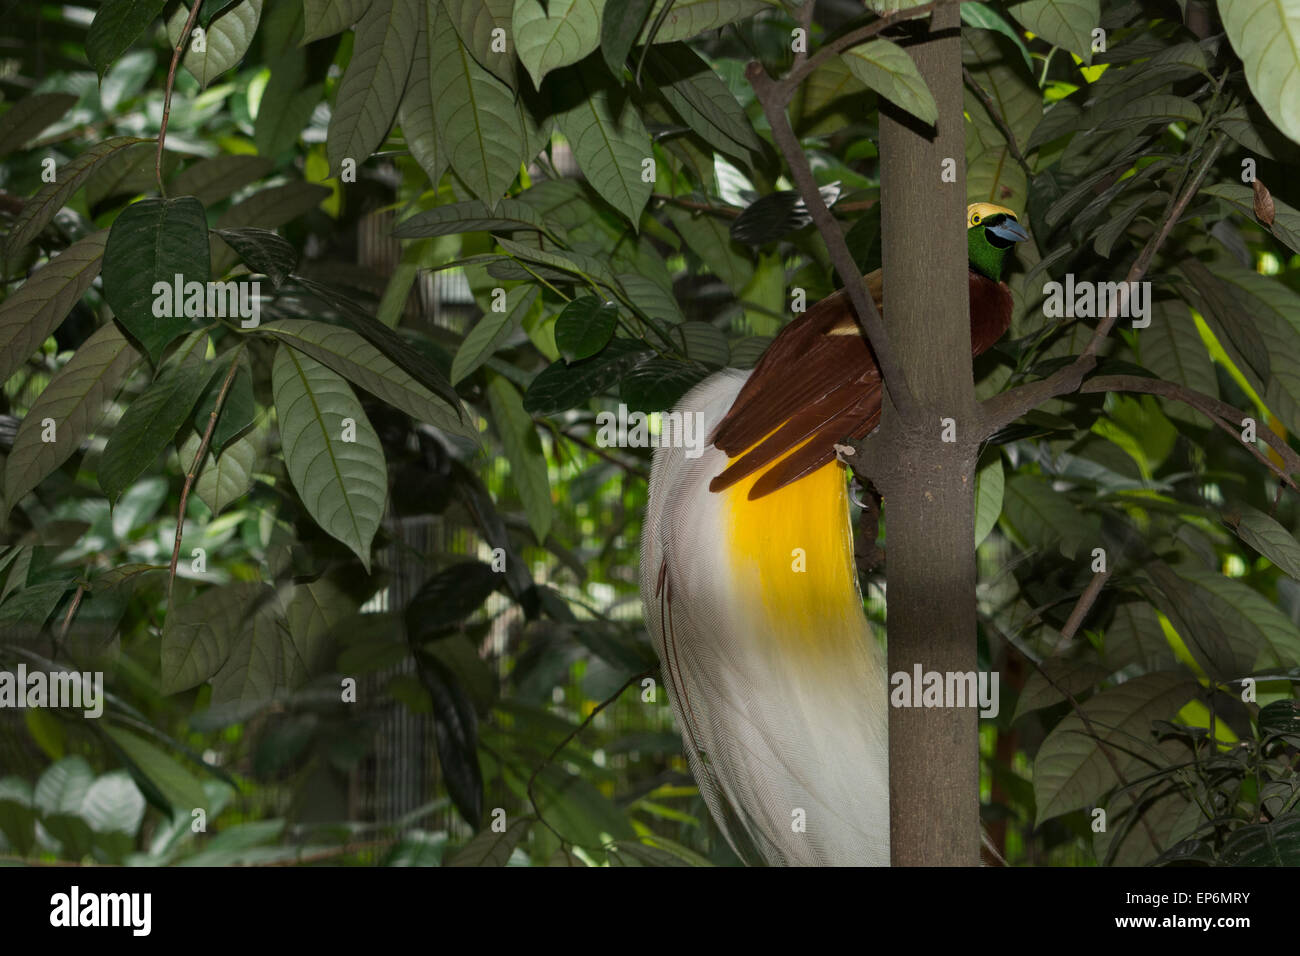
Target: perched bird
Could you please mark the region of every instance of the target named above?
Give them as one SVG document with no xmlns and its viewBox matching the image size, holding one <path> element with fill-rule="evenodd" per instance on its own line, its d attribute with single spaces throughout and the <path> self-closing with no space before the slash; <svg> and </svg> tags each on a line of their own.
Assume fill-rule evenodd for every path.
<svg viewBox="0 0 1300 956">
<path fill-rule="evenodd" d="M 863 609 L 854 563 L 846 478 L 833 446 L 849 436 L 864 438 L 881 419 L 881 372 L 842 289 L 799 316 L 775 338 L 751 373 L 725 369 L 696 386 L 673 411 L 700 417 L 709 440 L 701 456 L 664 440 L 654 455 L 642 542 L 640 588 L 645 614 L 693 774 L 715 821 L 742 861 L 775 865 L 888 865 L 887 675 Z M 1003 336 L 1010 323 L 1013 298 L 1001 278 L 1008 250 L 1027 235 L 1010 209 L 980 202 L 967 208 L 972 352 L 978 355 Z M 878 308 L 882 307 L 881 273 L 864 277 Z"/>
</svg>

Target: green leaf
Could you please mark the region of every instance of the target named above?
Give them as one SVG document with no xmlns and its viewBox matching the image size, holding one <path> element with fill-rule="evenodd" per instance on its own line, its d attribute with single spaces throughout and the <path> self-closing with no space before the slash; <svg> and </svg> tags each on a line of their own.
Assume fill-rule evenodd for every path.
<svg viewBox="0 0 1300 956">
<path fill-rule="evenodd" d="M 615 285 L 615 280 L 604 263 L 599 258 L 571 250 L 560 252 L 540 249 L 500 237 L 496 237 L 498 245 L 512 256 L 526 261 L 577 275 L 591 281 L 611 286 Z M 522 278 L 532 279 L 526 272 Z M 547 274 L 545 269 L 540 271 L 543 276 Z M 492 274 L 490 266 L 488 274 Z"/>
<path fill-rule="evenodd" d="M 485 313 L 466 335 L 452 362 L 451 379 L 453 384 L 459 383 L 475 371 L 494 354 L 497 349 L 519 328 L 537 300 L 539 295 L 537 285 L 528 285 L 509 290 L 506 295 L 509 304 L 511 293 L 516 293 L 513 305 L 505 312 L 490 311 Z"/>
<path fill-rule="evenodd" d="M 975 503 L 975 546 L 979 546 L 996 525 L 1002 509 L 1005 481 L 1000 455 L 995 455 L 989 462 L 979 468 L 976 474 Z"/>
<path fill-rule="evenodd" d="M 1274 195 L 1273 199 L 1275 216 L 1273 224 L 1269 226 L 1259 223 L 1293 251 L 1300 254 L 1300 211 L 1287 204 Z M 1249 221 L 1258 222 L 1254 214 L 1253 190 L 1249 187 L 1233 183 L 1221 183 L 1201 188 L 1198 194 L 1218 197 L 1226 201 L 1243 213 Z"/>
<path fill-rule="evenodd" d="M 546 223 L 532 207 L 515 199 L 502 198 L 492 210 L 484 203 L 477 200 L 441 205 L 415 215 L 401 222 L 394 230 L 393 235 L 405 239 L 456 234 L 480 231 L 509 232 L 520 230 L 547 231 Z"/>
<path fill-rule="evenodd" d="M 229 655 L 221 668 L 211 679 L 211 703 L 213 707 L 233 704 L 241 708 L 260 708 L 282 690 L 287 689 L 286 674 L 293 663 L 290 659 L 292 647 L 280 610 L 279 599 L 272 588 L 262 586 L 250 615 L 242 624 L 235 636 Z"/>
<path fill-rule="evenodd" d="M 224 447 L 216 457 L 209 451 L 194 486 L 195 493 L 216 516 L 249 492 L 252 485 L 253 473 L 259 459 L 262 445 L 262 435 L 255 431 L 239 438 Z M 179 452 L 183 467 L 188 468 L 193 461 L 201 440 L 199 435 L 192 432 Z"/>
<path fill-rule="evenodd" d="M 1247 509 L 1242 515 L 1235 529 L 1238 535 L 1243 541 L 1270 561 L 1293 579 L 1300 580 L 1300 545 L 1294 535 L 1269 515 L 1255 509 Z"/>
<path fill-rule="evenodd" d="M 1139 355 L 1142 365 L 1161 378 L 1213 397 L 1218 398 L 1218 382 L 1211 360 L 1187 306 L 1179 300 L 1161 300 L 1153 303 L 1151 325 L 1138 336 Z M 1169 417 L 1208 426 L 1208 419 L 1180 402 L 1162 401 L 1162 408 Z"/>
<path fill-rule="evenodd" d="M 961 6 L 961 16 L 963 24 L 986 30 L 998 32 L 1009 39 L 1015 46 L 1026 68 L 1032 72 L 1034 68 L 1030 54 L 1020 33 L 999 13 L 992 7 L 984 3 L 976 2 L 963 2 Z M 964 40 L 974 35 L 971 31 L 962 31 Z"/>
<path fill-rule="evenodd" d="M 570 301 L 558 315 L 555 327 L 555 344 L 565 359 L 570 362 L 590 357 L 602 350 L 612 337 L 618 321 L 618 306 L 612 302 L 604 302 L 593 296 L 585 296 Z"/>
<path fill-rule="evenodd" d="M 327 137 L 329 168 L 337 176 L 344 160 L 350 158 L 359 166 L 380 146 L 395 116 L 406 85 L 419 33 L 419 14 L 416 0 L 374 0 L 356 28 L 352 58 L 339 85 Z"/>
<path fill-rule="evenodd" d="M 146 141 L 135 137 L 114 137 L 91 146 L 75 158 L 56 171 L 55 180 L 46 184 L 25 204 L 15 220 L 6 242 L 5 256 L 13 261 L 32 239 L 43 230 L 67 201 L 85 182 L 96 169 L 118 151 Z"/>
<path fill-rule="evenodd" d="M 143 776 L 150 787 L 163 796 L 175 811 L 188 815 L 194 809 L 207 807 L 209 802 L 201 783 L 183 766 L 152 743 L 129 731 L 109 725 L 104 731 L 128 762 L 127 770 L 139 783 L 139 776 Z"/>
<path fill-rule="evenodd" d="M 225 663 L 254 602 L 263 592 L 263 585 L 255 582 L 237 582 L 207 589 L 189 603 L 172 608 L 167 614 L 161 637 L 161 690 L 163 694 L 173 694 L 202 683 L 218 672 Z"/>
<path fill-rule="evenodd" d="M 437 396 L 360 335 L 348 328 L 307 320 L 286 319 L 264 325 L 261 329 L 316 360 L 391 405 L 409 414 L 418 421 L 423 421 L 447 431 L 477 440 L 477 433 L 461 415 L 459 402 L 453 406 Z"/>
<path fill-rule="evenodd" d="M 1275 125 L 1294 142 L 1300 143 L 1300 15 L 1293 4 L 1282 0 L 1219 0 L 1218 9 L 1231 44 L 1243 62 L 1248 85 L 1255 99 Z"/>
<path fill-rule="evenodd" d="M 278 288 L 289 276 L 298 264 L 298 253 L 294 246 L 272 231 L 254 227 L 213 230 L 228 245 L 235 251 L 252 272 L 264 274 L 270 278 L 274 287 Z"/>
<path fill-rule="evenodd" d="M 1013 44 L 989 32 L 974 29 L 963 33 L 963 63 L 973 79 L 990 98 L 999 115 L 1009 125 L 1019 147 L 1024 150 L 1042 115 L 1042 96 L 1030 73 L 1023 68 Z M 964 90 L 965 110 L 971 121 L 966 127 L 967 192 L 970 201 L 992 202 L 1024 210 L 1027 202 L 1027 182 L 1024 170 L 1012 155 L 1003 130 L 983 103 L 968 86 Z"/>
<path fill-rule="evenodd" d="M 295 49 L 270 65 L 271 75 L 260 102 L 254 128 L 253 138 L 260 156 L 276 157 L 293 147 L 323 96 L 324 86 L 320 82 L 301 87 L 305 58 L 303 52 Z"/>
<path fill-rule="evenodd" d="M 575 407 L 610 388 L 628 371 L 654 353 L 643 343 L 635 340 L 615 338 L 600 354 L 571 365 L 563 359 L 558 360 L 539 373 L 527 389 L 524 398 L 524 409 L 535 415 L 553 415 Z"/>
<path fill-rule="evenodd" d="M 99 465 L 98 482 L 112 503 L 151 466 L 159 455 L 172 441 L 207 386 L 211 369 L 202 364 L 183 364 L 166 371 L 129 405 L 110 435 Z"/>
<path fill-rule="evenodd" d="M 201 88 L 206 88 L 219 76 L 239 63 L 251 44 L 262 12 L 263 0 L 243 0 L 211 21 L 206 31 L 203 52 L 195 51 L 194 36 L 190 35 L 182 64 L 199 82 Z M 179 40 L 191 10 L 181 2 L 167 24 L 168 38 L 173 47 Z"/>
<path fill-rule="evenodd" d="M 442 0 L 442 4 L 463 44 L 479 64 L 493 73 L 510 87 L 515 88 L 515 60 L 511 31 L 514 0 Z M 493 32 L 499 29 L 503 31 L 506 43 L 505 51 L 493 51 Z"/>
<path fill-rule="evenodd" d="M 171 180 L 168 187 L 171 194 L 180 196 L 189 195 L 199 200 L 206 207 L 228 198 L 242 187 L 266 175 L 273 167 L 272 161 L 265 156 L 237 155 L 222 155 L 211 158 L 199 160 L 187 166 Z"/>
<path fill-rule="evenodd" d="M 47 816 L 65 814 L 74 815 L 79 813 L 86 794 L 94 781 L 94 773 L 84 758 L 77 755 L 63 758 L 47 767 L 36 784 L 33 799 L 33 806 Z"/>
<path fill-rule="evenodd" d="M 23 285 L 0 304 L 0 381 L 6 381 L 41 345 L 57 329 L 73 306 L 79 301 L 98 276 L 108 232 L 102 229 L 79 240 L 32 274 Z"/>
<path fill-rule="evenodd" d="M 156 187 L 156 145 L 151 142 L 143 142 L 118 152 L 98 167 L 86 183 L 85 200 L 88 207 L 94 210 L 107 200 L 117 197 L 130 197 L 139 193 L 153 191 Z M 163 176 L 170 175 L 180 162 L 176 153 L 166 152 L 163 158 Z"/>
<path fill-rule="evenodd" d="M 104 296 L 119 321 L 145 349 L 152 361 L 157 362 L 167 344 L 191 327 L 193 316 L 156 314 L 160 300 L 168 312 L 176 312 L 171 290 L 178 274 L 184 284 L 209 280 L 209 245 L 205 213 L 201 204 L 190 196 L 177 199 L 147 199 L 129 206 L 113 222 L 103 256 Z M 168 290 L 161 300 L 154 289 L 157 283 L 165 284 Z"/>
<path fill-rule="evenodd" d="M 701 365 L 670 359 L 651 358 L 626 372 L 619 380 L 619 397 L 631 410 L 649 413 L 668 411 L 693 387 L 709 375 L 709 370 Z"/>
<path fill-rule="evenodd" d="M 442 636 L 476 611 L 504 581 L 504 575 L 481 561 L 465 561 L 448 566 L 425 581 L 404 610 L 408 635 L 420 642 Z"/>
<path fill-rule="evenodd" d="M 27 95 L 10 106 L 0 119 L 0 158 L 22 148 L 39 133 L 59 120 L 77 101 L 78 97 L 70 93 L 41 93 Z"/>
<path fill-rule="evenodd" d="M 1179 121 L 1190 126 L 1202 122 L 1202 113 L 1195 103 L 1186 98 L 1162 94 L 1147 96 L 1130 103 L 1111 114 L 1094 129 L 1099 132 L 1129 127 L 1144 126 L 1154 123 L 1167 124 Z"/>
<path fill-rule="evenodd" d="M 621 78 L 627 58 L 655 0 L 605 0 L 602 16 L 600 44 L 602 55 L 612 74 L 617 78 Z"/>
<path fill-rule="evenodd" d="M 35 828 L 36 815 L 33 809 L 33 788 L 27 781 L 14 776 L 0 777 L 0 831 L 21 856 L 29 855 L 35 842 Z"/>
<path fill-rule="evenodd" d="M 885 98 L 928 124 L 934 124 L 937 118 L 937 106 L 914 62 L 905 49 L 888 40 L 878 38 L 845 51 L 841 56 L 848 68 L 858 80 Z"/>
<path fill-rule="evenodd" d="M 252 425 L 256 414 L 256 406 L 249 363 L 245 356 L 240 356 L 237 360 L 240 364 L 226 397 L 213 432 L 210 447 L 214 450 L 220 450 L 236 436 Z M 222 371 L 212 376 L 210 382 L 195 411 L 196 428 L 204 431 L 215 407 L 217 398 L 224 383 L 226 372 Z M 222 357 L 223 364 L 230 356 L 226 355 Z M 227 371 L 230 365 L 224 364 Z"/>
<path fill-rule="evenodd" d="M 1229 866 L 1260 866 L 1293 867 L 1300 866 L 1300 813 L 1290 813 L 1269 823 L 1260 823 L 1239 827 L 1225 839 L 1219 863 Z"/>
<path fill-rule="evenodd" d="M 236 228 L 253 226 L 276 229 L 317 208 L 330 194 L 330 189 L 319 184 L 297 181 L 261 189 L 230 207 L 217 218 L 215 232 Z M 211 269 L 213 275 L 223 276 L 237 260 L 237 254 L 214 240 Z"/>
<path fill-rule="evenodd" d="M 518 56 L 532 78 L 536 88 L 540 88 L 542 80 L 551 70 L 578 62 L 597 47 L 600 39 L 602 2 L 598 0 L 549 0 L 545 5 L 539 0 L 516 0 L 513 11 L 511 32 L 515 39 Z"/>
<path fill-rule="evenodd" d="M 684 43 L 659 44 L 650 50 L 645 61 L 646 70 L 674 110 L 707 143 L 745 162 L 749 160 L 748 150 L 762 154 L 765 145 L 754 131 L 745 111 L 726 84 L 702 58 Z"/>
<path fill-rule="evenodd" d="M 511 467 L 511 480 L 523 503 L 531 527 L 539 543 L 544 542 L 552 522 L 553 510 L 547 471 L 547 461 L 536 429 L 529 414 L 525 411 L 518 392 L 509 381 L 492 372 L 488 377 L 487 392 L 495 424 Z"/>
<path fill-rule="evenodd" d="M 303 0 L 305 23 L 303 41 L 303 45 L 322 38 L 334 35 L 350 28 L 362 18 L 370 5 L 371 0 Z"/>
<path fill-rule="evenodd" d="M 620 285 L 637 311 L 651 319 L 676 325 L 684 322 L 685 318 L 671 290 L 640 274 L 621 273 L 617 278 Z"/>
<path fill-rule="evenodd" d="M 86 792 L 79 813 L 89 826 L 98 833 L 119 833 L 134 837 L 138 831 L 145 809 L 145 799 L 127 772 L 114 771 L 98 777 Z"/>
<path fill-rule="evenodd" d="M 1180 580 L 1193 589 L 1196 599 L 1211 611 L 1212 619 L 1201 623 L 1218 630 L 1230 649 L 1238 672 L 1226 676 L 1239 677 L 1265 667 L 1290 667 L 1300 660 L 1300 631 L 1287 615 L 1257 591 L 1241 581 L 1199 568 L 1179 566 L 1175 570 Z"/>
<path fill-rule="evenodd" d="M 353 550 L 369 572 L 371 543 L 383 515 L 387 491 L 387 470 L 383 451 L 376 433 L 346 381 L 310 357 L 283 345 L 277 348 L 273 371 L 273 386 L 286 467 L 307 511 L 323 530 Z M 343 441 L 344 419 L 350 419 L 355 429 L 355 441 Z"/>
<path fill-rule="evenodd" d="M 526 832 L 531 822 L 530 818 L 519 816 L 512 820 L 503 832 L 497 832 L 490 826 L 477 834 L 444 865 L 451 867 L 502 867 L 506 866 L 515 848 Z"/>
<path fill-rule="evenodd" d="M 1036 669 L 1030 673 L 1018 697 L 1015 712 L 1012 718 L 1013 723 L 1025 714 L 1035 710 L 1053 706 L 1065 700 L 1064 694 L 1079 695 L 1095 686 L 1108 676 L 1109 670 L 1088 658 L 1048 658 L 1041 663 L 1041 670 Z"/>
<path fill-rule="evenodd" d="M 720 368 L 729 364 L 730 350 L 725 333 L 711 323 L 700 321 L 683 322 L 672 331 L 680 340 L 688 358 L 697 363 L 714 368 Z"/>
<path fill-rule="evenodd" d="M 557 115 L 556 122 L 559 130 L 569 141 L 579 167 L 597 193 L 636 225 L 653 189 L 653 183 L 643 178 L 643 161 L 653 161 L 651 142 L 636 109 L 622 89 L 612 84 L 608 77 L 600 77 L 592 64 L 584 63 L 566 74 L 579 97 L 571 107 Z"/>
<path fill-rule="evenodd" d="M 438 107 L 435 111 L 439 141 L 446 151 L 450 165 L 477 197 L 492 208 L 514 181 L 524 160 L 525 138 L 511 89 L 477 62 L 466 49 L 439 3 L 429 6 L 428 34 L 430 39 L 431 81 Z"/>
<path fill-rule="evenodd" d="M 1098 694 L 1080 706 L 1101 742 L 1092 736 L 1077 713 L 1067 714 L 1042 743 L 1034 762 L 1033 783 L 1037 809 L 1036 824 L 1094 803 L 1119 782 L 1102 745 L 1106 745 L 1125 777 L 1148 766 L 1132 754 L 1149 755 L 1154 743 L 1151 733 L 1152 721 L 1169 718 L 1196 692 L 1196 685 L 1180 674 L 1164 671 L 1141 675 Z"/>
<path fill-rule="evenodd" d="M 1061 552 L 1067 556 L 1073 556 L 1085 547 L 1091 547 L 1099 538 L 1100 531 L 1094 516 L 1087 515 L 1077 510 L 1067 497 L 1056 492 L 1041 478 L 1027 474 L 1017 474 L 1006 482 L 1002 517 L 1030 547 L 1047 548 L 1059 543 Z"/>
<path fill-rule="evenodd" d="M 653 37 L 653 43 L 664 43 L 688 39 L 706 31 L 715 29 L 748 17 L 764 9 L 771 9 L 771 5 L 763 0 L 657 0 L 635 42 L 643 44 L 649 41 L 650 32 L 656 20 L 662 13 L 665 6 L 671 6 Z"/>
<path fill-rule="evenodd" d="M 322 664 L 322 653 L 328 649 L 328 640 L 335 627 L 348 618 L 356 611 L 356 603 L 335 583 L 326 576 L 294 586 L 286 608 L 286 617 L 289 633 L 298 658 L 311 674 Z"/>
<path fill-rule="evenodd" d="M 438 142 L 435 104 L 439 93 L 432 85 L 433 76 L 429 54 L 429 45 L 426 16 L 419 16 L 415 49 L 405 90 L 398 108 L 397 119 L 410 152 L 428 176 L 431 184 L 436 187 L 447 167 L 446 157 Z"/>
<path fill-rule="evenodd" d="M 87 57 L 99 76 L 103 76 L 113 61 L 119 57 L 161 13 L 167 0 L 105 0 L 98 9 L 86 35 L 85 50 Z"/>
<path fill-rule="evenodd" d="M 141 357 L 113 323 L 109 321 L 83 343 L 32 404 L 17 433 L 5 465 L 4 480 L 6 513 L 24 496 L 75 453 L 101 417 L 105 404 Z M 47 420 L 55 423 L 54 441 L 44 441 Z"/>
<path fill-rule="evenodd" d="M 739 295 L 753 278 L 754 267 L 748 251 L 732 238 L 727 225 L 716 216 L 670 206 L 667 210 L 669 219 L 691 249 L 715 275 L 719 277 L 735 295 Z"/>
<path fill-rule="evenodd" d="M 1009 13 L 1026 29 L 1040 36 L 1053 45 L 1064 48 L 1078 55 L 1086 64 L 1091 62 L 1092 31 L 1098 26 L 1100 19 L 1100 0 L 1027 0 L 1010 6 Z"/>
</svg>

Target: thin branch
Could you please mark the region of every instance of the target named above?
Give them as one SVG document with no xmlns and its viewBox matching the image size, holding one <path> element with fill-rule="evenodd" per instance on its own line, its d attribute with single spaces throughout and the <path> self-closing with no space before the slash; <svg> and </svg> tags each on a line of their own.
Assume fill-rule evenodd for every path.
<svg viewBox="0 0 1300 956">
<path fill-rule="evenodd" d="M 1094 377 L 1083 383 L 1079 389 L 1081 393 L 1120 391 L 1151 394 L 1183 402 L 1210 418 L 1217 425 L 1240 442 L 1242 420 L 1249 417 L 1256 420 L 1256 433 L 1283 461 L 1285 468 L 1280 467 L 1254 444 L 1242 442 L 1248 450 L 1290 488 L 1300 491 L 1300 487 L 1291 476 L 1300 472 L 1300 457 L 1287 442 L 1258 420 L 1257 416 L 1248 414 L 1216 398 L 1168 381 L 1137 376 L 1115 375 Z"/>
<path fill-rule="evenodd" d="M 1003 136 L 1010 154 L 1024 170 L 1028 174 L 1032 176 L 1033 171 L 1018 146 L 1013 131 L 1000 111 L 996 106 L 990 94 L 981 87 L 968 68 L 963 65 L 963 76 L 967 85 L 971 90 L 981 101 L 990 117 L 998 127 Z"/>
<path fill-rule="evenodd" d="M 990 436 L 1047 400 L 1078 390 L 1085 375 L 1095 367 L 1099 350 L 1118 318 L 1118 308 L 1104 316 L 1077 360 L 1048 377 L 993 396 L 982 404 L 982 439 Z M 1141 281 L 1162 245 L 1196 193 L 1227 139 L 1219 133 L 1215 142 L 1206 154 L 1192 179 L 1165 216 L 1160 227 L 1143 248 L 1124 280 L 1126 284 Z"/>
<path fill-rule="evenodd" d="M 194 0 L 194 4 L 174 48 L 165 88 L 163 109 L 155 161 L 155 170 L 160 196 L 166 196 L 162 175 L 162 160 L 170 112 L 170 106 L 178 64 L 181 56 L 195 23 L 203 0 Z"/>
<path fill-rule="evenodd" d="M 825 204 L 810 167 L 786 115 L 781 85 L 791 78 L 778 82 L 769 77 L 759 62 L 753 60 L 746 69 L 746 74 L 768 119 L 774 141 L 785 159 L 797 187 L 827 247 L 832 262 L 842 279 L 874 354 L 885 385 L 896 409 L 906 419 L 912 419 L 915 405 L 907 380 L 893 350 L 881 316 L 869 294 L 839 226 Z M 918 7 L 906 12 L 924 9 Z"/>
<path fill-rule="evenodd" d="M 560 840 L 563 846 L 572 843 L 556 830 L 545 818 L 537 802 L 534 790 L 536 779 L 545 768 L 552 763 L 562 750 L 586 728 L 603 709 L 621 697 L 626 689 L 639 681 L 656 673 L 658 669 L 657 665 L 627 679 L 613 694 L 596 706 L 583 722 L 560 741 L 542 763 L 533 772 L 529 779 L 526 789 L 529 801 L 538 820 Z"/>
<path fill-rule="evenodd" d="M 68 633 L 73 619 L 78 609 L 86 590 L 86 584 L 79 584 L 61 626 L 60 632 L 54 647 L 54 652 L 50 657 L 57 657 L 59 648 L 63 645 Z"/>
<path fill-rule="evenodd" d="M 220 389 L 199 447 L 193 461 L 188 469 L 180 500 L 173 549 L 169 566 L 168 589 L 168 600 L 170 603 L 182 541 L 183 525 L 190 491 L 204 461 L 216 423 L 232 384 L 239 366 L 239 359 L 242 349 L 242 345 L 235 349 L 230 368 Z"/>
<path fill-rule="evenodd" d="M 692 211 L 699 211 L 726 218 L 737 218 L 743 210 L 735 207 L 719 206 L 708 203 L 683 199 L 656 193 L 650 197 L 654 200 L 669 204 Z"/>
<path fill-rule="evenodd" d="M 1111 574 L 1111 563 L 1106 570 L 1096 573 L 1083 592 L 1071 612 L 1065 626 L 1061 632 L 1061 639 L 1056 649 L 1058 653 L 1071 642 L 1086 617 L 1102 591 Z"/>
</svg>

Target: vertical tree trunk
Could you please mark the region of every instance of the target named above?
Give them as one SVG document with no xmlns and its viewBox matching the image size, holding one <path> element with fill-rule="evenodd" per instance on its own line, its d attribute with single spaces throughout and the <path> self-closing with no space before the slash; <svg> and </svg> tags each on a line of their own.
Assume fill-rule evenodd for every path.
<svg viewBox="0 0 1300 956">
<path fill-rule="evenodd" d="M 925 672 L 975 672 L 976 628 L 973 488 L 978 443 L 971 441 L 976 410 L 971 363 L 968 311 L 964 131 L 959 10 L 955 3 L 935 10 L 930 31 L 908 47 L 937 102 L 940 117 L 934 131 L 881 102 L 881 123 L 884 320 L 919 407 L 919 421 L 905 421 L 887 402 L 877 451 L 888 458 L 879 488 L 884 498 L 887 562 L 888 661 L 890 674 L 907 673 L 910 682 L 916 664 Z M 890 707 L 889 736 L 892 863 L 896 865 L 975 865 L 979 862 L 977 710 L 970 708 Z M 955 420 L 956 442 L 943 441 L 945 419 Z M 955 182 L 942 181 L 945 158 L 955 167 Z"/>
</svg>

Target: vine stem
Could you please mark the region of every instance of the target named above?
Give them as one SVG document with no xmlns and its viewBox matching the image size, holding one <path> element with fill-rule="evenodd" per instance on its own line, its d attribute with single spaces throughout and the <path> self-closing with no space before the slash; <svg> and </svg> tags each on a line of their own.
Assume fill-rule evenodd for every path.
<svg viewBox="0 0 1300 956">
<path fill-rule="evenodd" d="M 155 161 L 155 172 L 160 195 L 165 198 L 166 194 L 162 176 L 162 160 L 170 112 L 170 107 L 176 74 L 181 55 L 192 31 L 202 4 L 202 0 L 195 0 L 194 5 L 184 26 L 173 52 L 165 88 L 163 109 Z M 173 573 L 175 566 L 175 557 L 173 557 Z"/>
<path fill-rule="evenodd" d="M 173 549 L 169 566 L 168 589 L 168 600 L 170 604 L 182 541 L 183 525 L 189 496 L 194 482 L 205 458 L 218 418 L 233 382 L 239 366 L 239 359 L 242 349 L 242 345 L 235 349 L 235 354 L 217 397 L 199 447 L 187 473 L 180 500 Z"/>
</svg>

